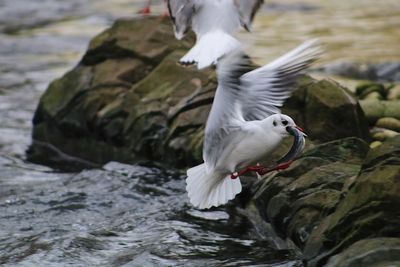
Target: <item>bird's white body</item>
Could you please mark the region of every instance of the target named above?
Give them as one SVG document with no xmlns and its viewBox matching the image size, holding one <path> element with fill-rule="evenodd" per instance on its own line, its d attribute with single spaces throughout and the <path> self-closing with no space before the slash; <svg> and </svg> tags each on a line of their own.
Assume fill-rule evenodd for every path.
<svg viewBox="0 0 400 267">
<path fill-rule="evenodd" d="M 287 126 L 296 127 L 294 121 L 289 117 L 280 113 L 279 108 L 296 88 L 295 84 L 300 71 L 308 67 L 320 55 L 320 48 L 316 40 L 305 43 L 269 64 L 249 72 L 250 60 L 242 51 L 231 54 L 219 61 L 217 67 L 218 80 L 219 84 L 215 95 L 213 104 L 206 125 L 203 152 L 204 163 L 192 168 L 187 171 L 187 189 L 190 201 L 195 206 L 201 208 L 208 208 L 224 204 L 235 197 L 242 189 L 240 179 L 232 179 L 231 174 L 253 164 L 271 154 L 289 134 L 287 130 Z"/>
<path fill-rule="evenodd" d="M 257 163 L 261 159 L 272 152 L 280 145 L 284 137 L 270 130 L 270 126 L 265 123 L 267 120 L 264 121 L 256 121 L 244 122 L 237 138 L 239 139 L 237 143 L 233 144 L 232 150 L 226 150 L 221 155 L 215 167 L 215 170 L 224 171 L 229 174 L 253 164 Z"/>
<path fill-rule="evenodd" d="M 192 28 L 196 35 L 199 40 L 202 37 L 207 33 L 219 30 L 229 34 L 233 34 L 239 30 L 241 26 L 239 13 L 233 1 L 234 0 L 195 0 L 195 5 L 199 7 L 198 11 L 192 20 Z M 212 43 L 208 45 L 213 45 Z"/>
</svg>

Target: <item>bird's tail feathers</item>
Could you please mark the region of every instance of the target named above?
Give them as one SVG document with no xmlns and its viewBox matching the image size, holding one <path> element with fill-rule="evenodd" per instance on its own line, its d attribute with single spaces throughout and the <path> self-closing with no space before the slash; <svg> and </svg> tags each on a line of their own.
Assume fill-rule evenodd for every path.
<svg viewBox="0 0 400 267">
<path fill-rule="evenodd" d="M 203 35 L 198 39 L 194 47 L 184 56 L 179 61 L 182 65 L 186 65 L 197 64 L 198 69 L 202 69 L 214 64 L 223 56 L 241 47 L 241 43 L 235 38 L 231 35 L 221 30 L 214 30 Z"/>
<path fill-rule="evenodd" d="M 217 206 L 222 205 L 234 198 L 237 194 L 241 192 L 242 188 L 239 178 L 235 179 L 231 179 L 229 175 L 225 177 L 221 177 L 215 173 L 207 173 L 205 165 L 204 163 L 189 169 L 187 172 L 186 187 L 191 204 L 196 207 L 202 209 L 210 208 L 213 206 Z"/>
</svg>

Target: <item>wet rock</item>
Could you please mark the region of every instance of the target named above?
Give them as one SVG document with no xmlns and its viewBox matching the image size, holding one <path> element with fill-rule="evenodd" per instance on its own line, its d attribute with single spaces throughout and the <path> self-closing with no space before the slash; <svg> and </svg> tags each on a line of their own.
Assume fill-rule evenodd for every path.
<svg viewBox="0 0 400 267">
<path fill-rule="evenodd" d="M 201 128 L 206 118 L 215 87 L 214 78 L 207 73 L 181 67 L 175 64 L 187 49 L 190 41 L 182 42 L 175 40 L 169 20 L 165 19 L 147 17 L 139 20 L 119 20 L 112 27 L 93 39 L 87 52 L 78 66 L 61 78 L 51 83 L 41 100 L 34 117 L 33 144 L 28 154 L 32 161 L 40 161 L 55 150 L 62 152 L 58 153 L 59 162 L 68 155 L 96 163 L 101 163 L 113 160 L 132 162 L 142 158 L 182 164 L 192 164 L 194 159 L 201 159 Z"/>
<path fill-rule="evenodd" d="M 364 139 L 369 139 L 368 126 L 365 117 L 357 101 L 352 94 L 347 89 L 332 81 L 324 80 L 319 81 L 307 79 L 303 79 L 300 90 L 296 91 L 293 97 L 288 100 L 283 111 L 294 118 L 296 122 L 304 128 L 311 139 L 313 139 L 325 142 L 346 137 L 355 136 Z"/>
<path fill-rule="evenodd" d="M 373 238 L 371 239 L 367 239 L 356 242 L 343 252 L 339 254 L 332 257 L 325 266 L 328 267 L 338 267 L 349 266 L 353 267 L 376 266 L 398 266 L 400 263 L 400 238 Z"/>
<path fill-rule="evenodd" d="M 340 253 L 356 242 L 363 239 L 383 237 L 399 237 L 398 226 L 400 222 L 400 213 L 398 207 L 400 204 L 400 185 L 398 181 L 400 174 L 400 135 L 384 142 L 382 145 L 370 150 L 365 159 L 359 174 L 349 188 L 344 199 L 340 201 L 334 213 L 324 219 L 317 230 L 312 233 L 305 247 L 304 252 L 310 261 L 310 266 L 321 266 L 325 264 L 331 256 Z"/>
<path fill-rule="evenodd" d="M 249 206 L 255 204 L 262 217 L 267 221 L 271 222 L 282 235 L 289 237 L 298 247 L 303 248 L 310 235 L 323 219 L 334 212 L 342 197 L 342 190 L 359 172 L 361 163 L 369 149 L 368 144 L 358 138 L 346 138 L 317 146 L 305 152 L 301 158 L 294 163 L 292 167 L 287 170 L 267 177 L 259 183 Z"/>
</svg>

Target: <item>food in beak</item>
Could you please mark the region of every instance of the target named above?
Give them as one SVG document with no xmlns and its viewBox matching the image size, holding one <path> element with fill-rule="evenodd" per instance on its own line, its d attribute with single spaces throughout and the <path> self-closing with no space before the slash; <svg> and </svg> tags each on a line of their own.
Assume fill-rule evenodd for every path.
<svg viewBox="0 0 400 267">
<path fill-rule="evenodd" d="M 305 136 L 306 136 L 302 129 L 296 126 L 296 127 L 287 126 L 286 129 L 287 132 L 294 137 L 294 141 L 292 146 L 288 153 L 280 159 L 277 163 L 279 164 L 288 162 L 293 160 L 299 156 L 303 150 L 305 145 Z"/>
</svg>

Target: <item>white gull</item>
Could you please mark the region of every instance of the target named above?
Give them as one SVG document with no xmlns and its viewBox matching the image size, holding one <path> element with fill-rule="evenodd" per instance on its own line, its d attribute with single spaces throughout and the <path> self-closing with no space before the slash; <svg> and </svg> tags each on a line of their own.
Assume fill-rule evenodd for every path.
<svg viewBox="0 0 400 267">
<path fill-rule="evenodd" d="M 294 121 L 289 117 L 280 113 L 280 107 L 296 88 L 296 82 L 302 71 L 318 58 L 321 53 L 321 49 L 317 40 L 308 41 L 272 62 L 255 70 L 251 70 L 251 61 L 241 50 L 231 53 L 219 61 L 217 65 L 218 85 L 213 104 L 206 124 L 203 151 L 204 163 L 189 169 L 187 172 L 186 187 L 190 201 L 193 206 L 203 209 L 224 204 L 235 197 L 242 189 L 240 179 L 232 179 L 237 177 L 236 172 L 258 162 L 262 158 L 268 157 L 281 143 L 285 137 L 289 136 L 287 127 L 296 127 Z"/>
</svg>

